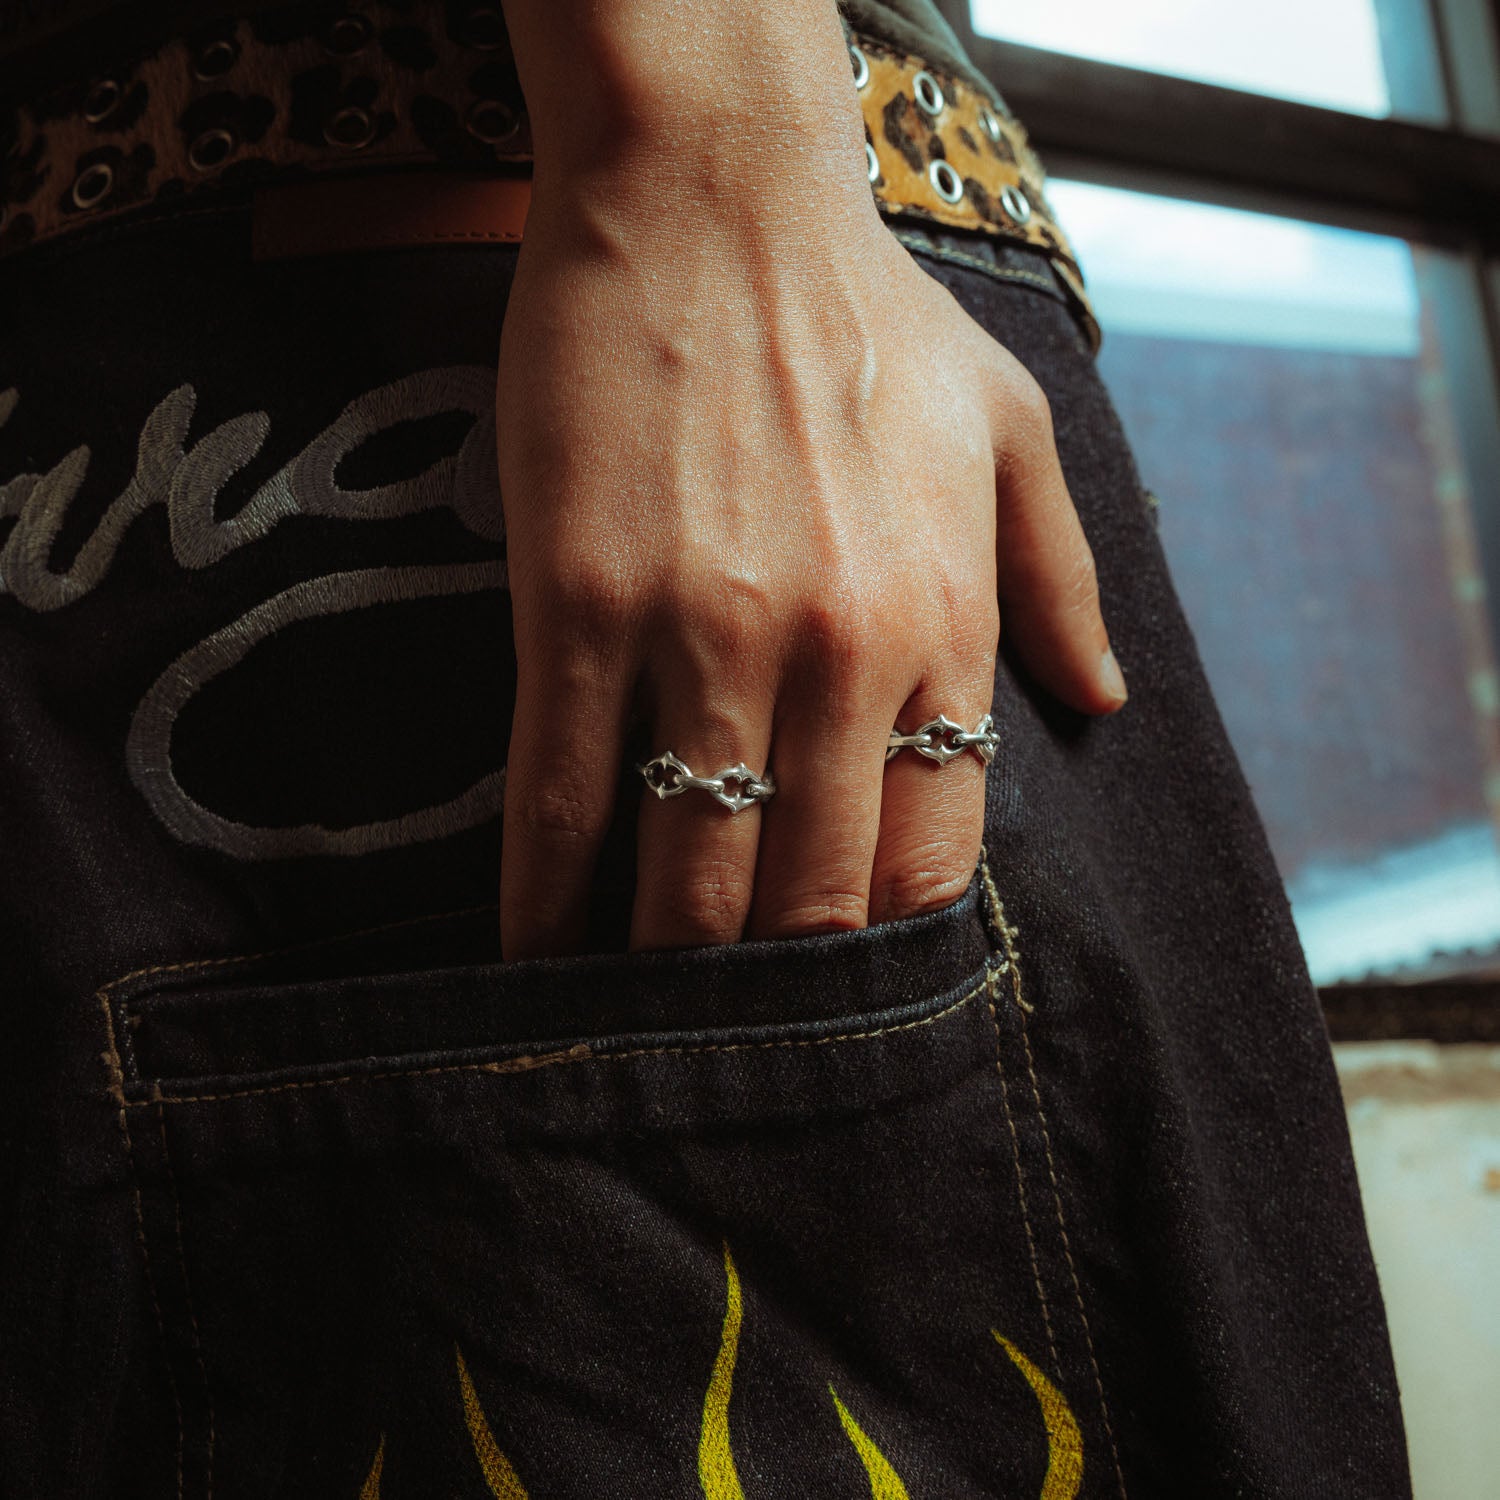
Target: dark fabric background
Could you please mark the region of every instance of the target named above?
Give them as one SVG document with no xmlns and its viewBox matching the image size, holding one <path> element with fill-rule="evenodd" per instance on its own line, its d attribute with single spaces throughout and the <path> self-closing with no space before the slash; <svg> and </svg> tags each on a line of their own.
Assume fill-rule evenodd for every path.
<svg viewBox="0 0 1500 1500">
<path fill-rule="evenodd" d="M 468 828 L 434 815 L 502 764 L 514 674 L 504 589 L 441 586 L 498 565 L 504 545 L 462 521 L 452 455 L 476 428 L 478 406 L 415 416 L 456 366 L 492 371 L 514 251 L 444 249 L 254 266 L 241 213 L 104 232 L 6 266 L 0 305 L 0 577 L 0 1493 L 19 1496 L 361 1496 L 504 1494 L 495 1455 L 534 1497 L 730 1494 L 724 1451 L 747 1497 L 858 1496 L 874 1485 L 872 1443 L 915 1499 L 993 1496 L 1398 1497 L 1408 1493 L 1396 1388 L 1326 1036 L 1264 838 L 1200 670 L 1119 425 L 1061 301 L 933 258 L 922 261 L 1047 389 L 1066 475 L 1098 559 L 1105 610 L 1133 695 L 1118 718 L 1092 724 L 1054 704 L 1002 653 L 983 869 L 962 902 L 933 917 L 836 937 L 663 955 L 499 965 L 494 920 L 500 825 L 482 809 Z M 285 515 L 212 559 L 203 549 L 354 402 L 398 382 L 374 433 L 331 468 L 343 512 Z M 238 471 L 219 485 L 142 430 L 181 386 L 193 388 L 186 450 L 230 422 Z M 220 662 L 173 720 L 168 766 L 144 770 L 128 748 L 144 702 L 201 659 Z M 24 493 L 82 444 L 88 467 L 54 537 L 15 543 Z M 36 579 L 76 567 L 122 493 L 139 509 L 93 587 L 39 609 Z M 631 782 L 600 881 L 595 936 L 606 946 L 629 907 Z M 317 595 L 325 607 L 243 645 L 270 600 Z M 732 1343 L 735 1363 L 720 1447 L 704 1414 Z M 326 580 L 395 578 L 401 602 L 363 603 Z M 400 841 L 352 854 L 338 841 L 411 814 Z M 305 845 L 291 854 L 224 846 L 229 827 Z M 316 489 L 312 460 L 286 493 Z"/>
</svg>

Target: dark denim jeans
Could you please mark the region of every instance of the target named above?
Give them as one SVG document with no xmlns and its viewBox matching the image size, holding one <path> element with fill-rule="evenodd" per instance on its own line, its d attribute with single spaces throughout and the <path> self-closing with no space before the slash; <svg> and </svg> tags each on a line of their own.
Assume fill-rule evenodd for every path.
<svg viewBox="0 0 1500 1500">
<path fill-rule="evenodd" d="M 108 231 L 10 262 L 0 278 L 0 870 L 0 1492 L 9 1497 L 799 1497 L 1399 1497 L 1409 1493 L 1395 1383 L 1326 1036 L 1265 841 L 1182 619 L 1129 452 L 1070 313 L 1027 251 L 998 279 L 948 248 L 913 252 L 1045 386 L 1133 699 L 1118 719 L 1091 723 L 1052 702 L 1002 653 L 993 704 L 1003 743 L 989 774 L 986 857 L 966 897 L 943 912 L 854 934 L 628 957 L 616 951 L 630 899 L 634 777 L 599 880 L 594 956 L 502 966 L 495 933 L 500 791 L 514 672 L 490 415 L 495 353 L 515 251 L 467 247 L 252 265 L 243 211 Z"/>
</svg>

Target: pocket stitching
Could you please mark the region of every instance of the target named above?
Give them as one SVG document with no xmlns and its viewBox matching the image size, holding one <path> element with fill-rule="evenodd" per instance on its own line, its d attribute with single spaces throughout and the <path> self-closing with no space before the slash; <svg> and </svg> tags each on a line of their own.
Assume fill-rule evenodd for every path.
<svg viewBox="0 0 1500 1500">
<path fill-rule="evenodd" d="M 183 1300 L 188 1314 L 193 1355 L 202 1389 L 207 1421 L 207 1441 L 205 1465 L 206 1500 L 212 1500 L 214 1485 L 213 1469 L 216 1443 L 215 1408 L 203 1348 L 201 1333 L 191 1292 L 191 1281 L 187 1264 L 181 1200 L 167 1136 L 166 1118 L 162 1100 L 159 1095 L 155 1100 L 162 1145 L 163 1161 L 171 1194 Z M 181 1488 L 182 1455 L 179 1451 L 179 1493 Z"/>
<path fill-rule="evenodd" d="M 533 1071 L 557 1065 L 586 1062 L 613 1062 L 653 1056 L 675 1056 L 824 1046 L 867 1040 L 925 1027 L 955 1014 L 990 986 L 990 969 L 987 961 L 985 979 L 942 1010 L 915 1020 L 859 1032 L 841 1033 L 815 1038 L 793 1038 L 751 1043 L 709 1044 L 640 1048 L 611 1052 L 595 1052 L 585 1044 L 550 1052 L 482 1062 L 455 1063 L 417 1069 L 391 1069 L 379 1072 L 347 1074 L 204 1094 L 169 1094 L 154 1090 L 152 1099 L 120 1100 L 124 1108 L 137 1108 L 149 1105 L 212 1102 L 335 1085 L 468 1072 L 490 1072 L 498 1075 Z"/>
<path fill-rule="evenodd" d="M 112 1009 L 106 988 L 97 994 L 104 1011 L 108 1047 L 103 1056 L 110 1075 L 109 1094 L 118 1106 L 117 1119 L 122 1138 L 133 1197 L 137 1242 L 140 1250 L 147 1288 L 154 1313 L 176 1423 L 176 1446 L 175 1463 L 177 1500 L 183 1498 L 185 1435 L 184 1411 L 175 1373 L 156 1275 L 152 1265 L 139 1173 L 137 1169 L 135 1144 L 130 1131 L 127 1100 L 124 1094 L 124 1079 Z"/>
<path fill-rule="evenodd" d="M 256 952 L 146 966 L 129 972 L 110 981 L 97 992 L 103 999 L 132 981 L 158 975 L 249 964 L 258 961 L 278 958 L 417 926 L 479 915 L 494 910 L 490 905 L 457 909 L 408 918 Z"/>
<path fill-rule="evenodd" d="M 1019 1137 L 1010 1102 L 1010 1093 L 1004 1065 L 1000 1031 L 995 1002 L 999 977 L 1009 969 L 996 966 L 987 975 L 987 1007 L 994 1033 L 995 1051 L 995 1067 L 1000 1085 L 1002 1107 L 1010 1137 L 1016 1175 L 1017 1201 L 1021 1216 L 1033 1278 L 1054 1369 L 1061 1373 L 1061 1364 L 1047 1295 L 1041 1275 L 1038 1252 L 1030 1213 L 1020 1150 Z"/>
<path fill-rule="evenodd" d="M 990 1016 L 995 1029 L 996 1060 L 1016 1157 L 1018 1184 L 1022 1181 L 1019 1145 L 1010 1111 L 1001 1059 L 1001 1033 L 994 1003 L 1000 974 L 1009 974 L 1011 998 L 1016 1006 L 1025 1061 L 1043 1142 L 1044 1154 L 1061 1242 L 1067 1264 L 1121 1500 L 1127 1500 L 1126 1487 L 1101 1373 L 1086 1312 L 1078 1271 L 1069 1240 L 1051 1138 L 1029 1038 L 1027 1017 L 1035 1008 L 1025 997 L 1017 941 L 1019 930 L 1009 924 L 987 858 L 981 862 L 981 871 L 991 919 L 992 937 L 999 940 L 1005 962 L 990 973 Z M 1030 1223 L 1026 1216 L 1024 1186 L 1019 1192 L 1036 1282 L 1051 1343 L 1052 1331 L 1036 1259 Z M 1056 1344 L 1052 1345 L 1054 1364 L 1058 1362 Z"/>
</svg>

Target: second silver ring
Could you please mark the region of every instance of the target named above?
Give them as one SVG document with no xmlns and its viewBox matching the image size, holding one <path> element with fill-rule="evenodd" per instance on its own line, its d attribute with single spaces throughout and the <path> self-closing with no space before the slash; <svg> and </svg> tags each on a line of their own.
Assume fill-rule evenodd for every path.
<svg viewBox="0 0 1500 1500">
<path fill-rule="evenodd" d="M 971 749 L 987 765 L 992 761 L 998 747 L 999 738 L 991 715 L 986 713 L 970 732 L 945 715 L 940 715 L 907 735 L 894 728 L 889 735 L 886 756 L 888 761 L 903 749 L 910 749 L 942 766 Z"/>
</svg>

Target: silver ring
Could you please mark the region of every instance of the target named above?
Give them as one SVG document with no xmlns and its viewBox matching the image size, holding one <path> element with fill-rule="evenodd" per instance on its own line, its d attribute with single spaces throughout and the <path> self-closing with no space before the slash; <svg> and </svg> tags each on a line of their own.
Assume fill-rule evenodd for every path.
<svg viewBox="0 0 1500 1500">
<path fill-rule="evenodd" d="M 942 766 L 971 748 L 987 766 L 992 761 L 998 747 L 999 737 L 991 715 L 986 713 L 971 732 L 941 714 L 909 735 L 893 729 L 888 738 L 886 759 L 890 761 L 901 749 L 912 749 Z"/>
<path fill-rule="evenodd" d="M 663 801 L 693 788 L 706 791 L 734 814 L 760 801 L 768 800 L 775 792 L 774 780 L 769 772 L 759 778 L 742 762 L 721 770 L 711 777 L 700 777 L 691 772 L 685 763 L 669 750 L 651 760 L 636 767 L 652 791 Z"/>
</svg>

